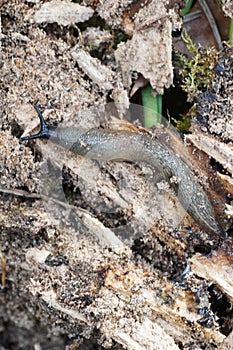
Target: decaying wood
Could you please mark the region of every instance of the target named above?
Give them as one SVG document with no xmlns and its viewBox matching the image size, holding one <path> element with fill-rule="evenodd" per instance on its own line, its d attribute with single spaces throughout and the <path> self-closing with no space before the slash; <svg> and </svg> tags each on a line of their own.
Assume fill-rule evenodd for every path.
<svg viewBox="0 0 233 350">
<path fill-rule="evenodd" d="M 62 293 L 65 295 L 71 281 L 76 278 L 74 273 L 67 281 L 69 266 L 54 267 L 48 268 L 45 264 L 45 259 L 50 250 L 40 250 L 33 248 L 26 249 L 26 262 L 34 266 L 34 276 L 31 280 L 30 287 L 32 294 L 39 294 L 46 303 L 51 306 L 61 314 L 69 315 L 70 320 L 81 321 L 90 327 L 94 326 L 92 315 L 99 320 L 99 328 L 109 342 L 113 339 L 130 349 L 160 349 L 165 348 L 178 349 L 174 342 L 181 341 L 185 334 L 186 343 L 189 343 L 196 331 L 200 330 L 200 326 L 197 322 L 200 317 L 195 310 L 194 297 L 191 292 L 178 291 L 175 285 L 133 263 L 131 251 L 126 248 L 118 257 L 113 254 L 109 255 L 111 263 L 107 263 L 107 257 L 106 252 L 102 252 L 102 257 L 97 252 L 101 253 L 100 246 L 87 241 L 80 240 L 66 236 L 63 231 L 62 253 L 69 252 L 69 258 L 80 263 L 84 262 L 90 264 L 94 249 L 97 260 L 95 264 L 95 269 L 100 269 L 105 271 L 101 286 L 89 289 L 95 302 L 82 309 L 75 307 L 75 302 L 62 297 L 61 290 L 52 287 L 51 283 L 48 279 L 49 275 L 62 286 Z M 217 330 L 205 329 L 202 335 L 203 339 L 211 339 L 220 344 L 224 338 Z M 39 282 L 36 277 L 37 273 L 41 274 L 37 268 L 44 266 L 45 273 L 43 281 Z M 133 307 L 134 313 L 133 319 L 130 311 Z M 120 265 L 122 257 L 124 261 L 124 266 Z M 187 322 L 191 325 L 187 328 Z M 80 243 L 83 248 L 80 250 Z M 144 331 L 147 326 L 147 332 Z"/>
<path fill-rule="evenodd" d="M 134 22 L 135 27 L 132 38 L 131 40 L 119 46 L 115 53 L 115 57 L 121 68 L 122 72 L 124 86 L 128 89 L 131 85 L 132 81 L 132 73 L 135 72 L 141 73 L 144 77 L 149 80 L 152 86 L 158 94 L 162 94 L 165 86 L 170 86 L 173 79 L 173 69 L 171 63 L 171 34 L 173 25 L 170 16 L 166 9 L 165 4 L 152 1 L 147 7 L 140 10 Z M 179 28 L 179 23 L 176 22 L 175 26 Z M 160 48 L 160 50 L 156 50 L 156 46 Z M 161 76 L 161 67 L 163 72 Z M 154 50 L 150 49 L 154 46 Z"/>
<path fill-rule="evenodd" d="M 227 215 L 232 218 L 233 218 L 233 206 L 232 205 L 228 205 L 227 203 L 226 208 L 226 212 L 225 210 L 226 214 Z"/>
<path fill-rule="evenodd" d="M 225 337 L 216 329 L 203 329 L 198 323 L 200 316 L 197 311 L 194 301 L 195 295 L 189 291 L 182 290 L 177 286 L 155 273 L 135 264 L 131 250 L 125 246 L 121 248 L 121 252 L 113 253 L 115 249 L 102 238 L 102 244 L 96 243 L 96 227 L 97 219 L 88 215 L 88 221 L 83 220 L 83 225 L 93 229 L 89 236 L 84 238 L 75 231 L 65 230 L 51 232 L 49 242 L 38 248 L 30 248 L 24 249 L 23 264 L 17 268 L 31 272 L 29 291 L 37 298 L 40 304 L 43 300 L 51 310 L 56 311 L 58 316 L 67 315 L 71 324 L 82 322 L 91 331 L 96 324 L 94 319 L 98 319 L 98 328 L 106 339 L 106 345 L 114 340 L 128 349 L 179 349 L 174 342 L 190 343 L 197 331 L 203 342 L 210 339 L 220 344 Z M 49 266 L 46 260 L 51 253 L 55 257 L 58 251 L 68 258 L 69 264 L 57 266 Z M 34 209 L 24 209 L 22 217 L 31 217 L 37 213 Z M 86 292 L 93 301 L 84 307 L 81 301 Z M 39 219 L 48 223 L 50 219 L 42 212 Z M 80 278 L 85 279 L 86 283 L 82 286 L 74 286 Z M 73 270 L 73 266 L 79 266 L 78 271 Z M 12 272 L 8 271 L 8 281 Z M 78 294 L 70 299 L 74 292 Z M 112 253 L 107 250 L 112 247 Z M 11 218 L 4 218 L 5 222 Z M 57 248 L 53 246 L 56 241 Z M 198 270 L 193 271 L 199 275 Z M 101 223 L 97 224 L 101 228 Z"/>
<path fill-rule="evenodd" d="M 223 0 L 222 3 L 223 10 L 228 17 L 232 18 L 233 14 L 233 4 L 231 0 Z"/>
<path fill-rule="evenodd" d="M 81 50 L 78 48 L 74 48 L 74 52 L 72 54 L 73 59 L 76 61 L 79 66 L 90 79 L 101 88 L 103 87 L 104 89 L 108 90 L 112 90 L 113 86 L 111 82 L 113 78 L 114 73 L 108 67 L 101 65 L 100 61 L 99 61 L 95 58 L 92 57 L 87 53 L 83 50 Z"/>
<path fill-rule="evenodd" d="M 224 251 L 215 251 L 210 258 L 202 256 L 199 254 L 194 255 L 191 259 L 192 271 L 199 276 L 205 279 L 217 284 L 222 291 L 227 294 L 231 301 L 233 298 L 233 277 L 232 279 L 233 273 L 232 256 Z"/>
<path fill-rule="evenodd" d="M 68 0 L 63 1 L 55 0 L 48 2 L 43 4 L 39 10 L 35 13 L 34 18 L 35 23 L 52 23 L 56 22 L 60 25 L 64 25 L 65 26 L 70 25 L 81 22 L 84 22 L 91 18 L 94 12 L 91 7 L 83 6 L 72 2 Z"/>
<path fill-rule="evenodd" d="M 217 175 L 219 179 L 228 192 L 229 193 L 233 195 L 233 178 L 228 175 L 223 174 L 221 173 L 217 173 Z"/>
<path fill-rule="evenodd" d="M 219 348 L 219 350 L 230 350 L 232 349 L 233 339 L 233 332 L 231 332 L 222 343 Z"/>
<path fill-rule="evenodd" d="M 202 150 L 211 157 L 215 159 L 217 161 L 228 171 L 232 174 L 233 174 L 233 146 L 230 144 L 226 144 L 217 140 L 215 138 L 208 135 L 187 135 L 185 140 L 188 140 L 192 142 L 196 147 Z"/>
</svg>

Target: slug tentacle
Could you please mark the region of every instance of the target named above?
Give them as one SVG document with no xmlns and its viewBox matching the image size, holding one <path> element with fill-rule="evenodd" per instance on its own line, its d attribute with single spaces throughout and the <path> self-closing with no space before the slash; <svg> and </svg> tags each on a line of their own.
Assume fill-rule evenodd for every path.
<svg viewBox="0 0 233 350">
<path fill-rule="evenodd" d="M 47 124 L 44 119 L 42 113 L 37 105 L 34 105 L 34 107 L 39 117 L 40 121 L 40 129 L 39 133 L 29 136 L 25 137 L 21 137 L 20 140 L 23 141 L 35 139 L 40 138 L 47 138 L 47 139 L 53 136 L 54 138 L 56 135 L 56 128 Z"/>
<path fill-rule="evenodd" d="M 21 140 L 29 140 L 37 138 L 50 138 L 51 141 L 86 157 L 103 161 L 116 160 L 138 161 L 146 163 L 160 171 L 174 189 L 183 207 L 190 215 L 202 228 L 215 233 L 219 233 L 222 231 L 216 219 L 214 210 L 205 192 L 201 186 L 196 180 L 192 169 L 177 155 L 169 148 L 160 142 L 157 138 L 147 134 L 133 131 L 104 129 L 95 129 L 86 130 L 75 127 L 62 127 L 56 129 L 45 122 L 38 106 L 34 106 L 40 119 L 41 129 L 39 133 L 28 137 L 21 138 Z M 169 180 L 173 177 L 173 181 Z"/>
</svg>

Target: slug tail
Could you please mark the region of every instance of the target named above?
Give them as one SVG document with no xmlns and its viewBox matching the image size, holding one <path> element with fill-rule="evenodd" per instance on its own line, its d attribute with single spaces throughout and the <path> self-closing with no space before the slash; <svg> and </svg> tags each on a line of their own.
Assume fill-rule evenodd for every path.
<svg viewBox="0 0 233 350">
<path fill-rule="evenodd" d="M 48 125 L 45 121 L 43 117 L 42 113 L 37 105 L 34 105 L 34 107 L 37 113 L 40 120 L 40 129 L 39 133 L 25 137 L 21 137 L 20 140 L 23 141 L 31 140 L 39 138 L 45 138 L 47 139 L 55 135 L 55 128 Z"/>
</svg>

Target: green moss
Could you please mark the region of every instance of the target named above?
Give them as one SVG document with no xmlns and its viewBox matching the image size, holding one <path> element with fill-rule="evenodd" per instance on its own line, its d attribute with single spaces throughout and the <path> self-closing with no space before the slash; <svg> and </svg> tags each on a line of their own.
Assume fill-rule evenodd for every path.
<svg viewBox="0 0 233 350">
<path fill-rule="evenodd" d="M 177 129 L 181 131 L 189 131 L 189 129 L 191 125 L 191 121 L 194 116 L 195 116 L 196 112 L 196 107 L 194 106 L 192 106 L 186 115 L 180 115 L 178 120 L 174 118 L 172 118 L 173 121 Z"/>
<path fill-rule="evenodd" d="M 111 32 L 111 33 L 113 36 L 113 44 L 112 48 L 115 50 L 121 42 L 126 42 L 129 38 L 130 40 L 130 36 L 125 33 L 125 32 L 118 29 L 119 30 L 113 29 L 112 29 L 109 27 L 106 28 Z"/>
<path fill-rule="evenodd" d="M 186 30 L 183 30 L 182 37 L 185 43 L 188 50 L 192 55 L 190 59 L 186 56 L 182 54 L 178 53 L 178 57 L 180 61 L 181 67 L 181 73 L 183 77 L 183 83 L 182 88 L 187 92 L 188 96 L 188 102 L 192 102 L 199 91 L 205 90 L 211 87 L 212 82 L 215 75 L 214 67 L 219 59 L 219 54 L 216 48 L 212 47 L 206 49 L 200 46 L 196 47 L 187 33 Z"/>
</svg>

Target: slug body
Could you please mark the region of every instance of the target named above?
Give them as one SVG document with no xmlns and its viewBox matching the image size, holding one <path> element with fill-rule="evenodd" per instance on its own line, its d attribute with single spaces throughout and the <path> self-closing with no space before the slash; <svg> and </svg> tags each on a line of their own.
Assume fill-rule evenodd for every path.
<svg viewBox="0 0 233 350">
<path fill-rule="evenodd" d="M 35 108 L 39 116 L 41 124 L 41 130 L 38 134 L 22 138 L 20 140 L 28 140 L 38 138 L 48 138 L 53 142 L 73 151 L 88 158 L 106 161 L 113 160 L 143 161 L 162 172 L 168 181 L 172 176 L 175 181 L 171 185 L 174 189 L 183 207 L 190 215 L 202 228 L 215 233 L 222 232 L 215 218 L 214 210 L 206 194 L 198 182 L 195 181 L 195 175 L 186 163 L 182 160 L 170 149 L 157 140 L 158 139 L 148 134 L 138 132 L 106 129 L 95 129 L 87 130 L 76 128 L 65 127 L 56 129 L 45 122 L 39 109 L 36 105 Z"/>
</svg>

